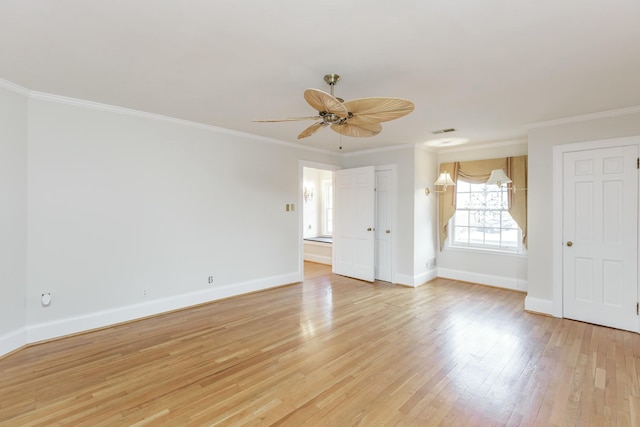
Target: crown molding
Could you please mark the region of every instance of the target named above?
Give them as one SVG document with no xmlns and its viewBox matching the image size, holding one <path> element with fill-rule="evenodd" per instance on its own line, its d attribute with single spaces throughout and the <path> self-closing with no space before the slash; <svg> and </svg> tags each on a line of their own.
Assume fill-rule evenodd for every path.
<svg viewBox="0 0 640 427">
<path fill-rule="evenodd" d="M 76 107 L 125 115 L 140 118 L 160 121 L 173 124 L 215 132 L 233 136 L 241 137 L 302 150 L 317 152 L 325 154 L 337 154 L 330 151 L 302 145 L 276 139 L 238 131 L 212 125 L 147 112 L 143 111 L 85 100 L 63 96 L 34 91 L 27 91 L 31 99 L 73 106 Z"/>
<path fill-rule="evenodd" d="M 610 110 L 594 113 L 587 114 L 544 121 L 531 123 L 525 126 L 526 129 L 530 129 L 548 127 L 560 125 L 606 118 L 628 115 L 640 113 L 640 106 L 632 106 L 632 107 Z"/>
<path fill-rule="evenodd" d="M 382 152 L 394 151 L 416 146 L 412 143 L 404 143 L 401 144 L 383 147 L 357 151 L 349 152 L 345 153 L 341 153 L 342 158 L 357 156 L 365 154 L 379 153 Z"/>
<path fill-rule="evenodd" d="M 520 139 L 518 140 L 514 140 L 498 142 L 489 143 L 476 145 L 470 145 L 454 147 L 449 149 L 442 149 L 437 151 L 437 153 L 442 154 L 446 154 L 456 152 L 464 152 L 487 149 L 496 148 L 508 147 L 520 145 L 528 145 L 528 139 Z"/>
<path fill-rule="evenodd" d="M 0 77 L 0 88 L 6 89 L 6 90 L 17 93 L 21 95 L 29 97 L 31 93 L 31 91 L 21 86 L 7 80 L 1 79 Z"/>
</svg>

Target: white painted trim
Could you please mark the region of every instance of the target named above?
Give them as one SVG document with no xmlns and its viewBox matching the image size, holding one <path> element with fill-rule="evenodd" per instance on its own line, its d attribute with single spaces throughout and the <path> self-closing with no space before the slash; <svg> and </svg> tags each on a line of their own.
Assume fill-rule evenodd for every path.
<svg viewBox="0 0 640 427">
<path fill-rule="evenodd" d="M 138 319 L 217 300 L 249 293 L 298 282 L 299 273 L 295 272 L 287 274 L 233 284 L 154 300 L 68 318 L 55 321 L 27 326 L 26 337 L 26 343 L 32 343 L 112 325 Z"/>
<path fill-rule="evenodd" d="M 468 282 L 497 287 L 501 288 L 526 292 L 528 288 L 528 281 L 510 277 L 490 275 L 458 270 L 443 268 L 438 268 L 438 277 L 439 277 Z"/>
<path fill-rule="evenodd" d="M 402 274 L 399 273 L 395 274 L 395 279 L 392 283 L 405 286 L 413 287 L 417 287 L 421 286 L 438 277 L 437 270 L 436 268 L 433 268 L 414 276 Z"/>
<path fill-rule="evenodd" d="M 553 151 L 553 182 L 560 183 L 553 186 L 552 229 L 553 252 L 552 275 L 553 284 L 552 282 L 553 296 L 551 314 L 556 317 L 563 317 L 563 273 L 562 268 L 563 260 L 562 255 L 563 243 L 563 213 L 564 205 L 562 183 L 564 182 L 563 171 L 563 154 L 571 152 L 633 145 L 640 145 L 640 135 L 637 136 L 624 137 L 590 141 L 557 145 L 552 147 Z"/>
<path fill-rule="evenodd" d="M 466 145 L 456 146 L 449 148 L 441 147 L 435 151 L 439 154 L 446 154 L 458 152 L 463 152 L 489 149 L 496 148 L 509 147 L 521 145 L 528 145 L 528 139 L 519 139 L 517 140 L 506 141 L 490 143 L 474 145 Z"/>
<path fill-rule="evenodd" d="M 640 113 L 640 106 L 632 106 L 632 107 L 610 110 L 594 113 L 568 117 L 532 123 L 526 125 L 525 128 L 529 129 L 538 128 L 549 127 L 580 122 L 588 121 L 605 118 L 621 116 Z"/>
<path fill-rule="evenodd" d="M 19 349 L 27 344 L 27 333 L 26 328 L 23 327 L 15 331 L 10 332 L 0 336 L 0 357 L 11 352 Z"/>
<path fill-rule="evenodd" d="M 391 151 L 409 148 L 415 146 L 415 143 L 405 143 L 401 144 L 384 147 L 376 148 L 366 150 L 362 150 L 345 153 L 341 153 L 342 157 L 350 157 L 358 155 L 375 153 Z M 332 154 L 336 154 L 333 151 Z"/>
<path fill-rule="evenodd" d="M 553 315 L 553 302 L 549 300 L 531 297 L 532 296 L 526 296 L 525 299 L 524 309 L 527 311 L 542 314 Z"/>
<path fill-rule="evenodd" d="M 28 89 L 7 80 L 1 79 L 0 77 L 0 88 L 3 88 L 9 91 L 17 93 L 24 96 L 30 96 L 31 92 Z"/>
<path fill-rule="evenodd" d="M 405 286 L 416 287 L 415 283 L 416 283 L 415 277 L 414 276 L 398 273 L 396 274 L 395 275 L 395 279 L 392 283 Z"/>
</svg>

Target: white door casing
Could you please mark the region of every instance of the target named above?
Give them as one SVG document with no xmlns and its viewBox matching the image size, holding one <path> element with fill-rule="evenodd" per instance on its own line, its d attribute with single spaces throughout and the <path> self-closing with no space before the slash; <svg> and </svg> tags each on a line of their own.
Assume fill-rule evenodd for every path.
<svg viewBox="0 0 640 427">
<path fill-rule="evenodd" d="M 375 255 L 374 251 L 375 241 L 374 225 L 375 205 L 374 185 L 375 181 L 375 170 L 373 166 L 335 171 L 334 178 L 334 224 L 333 247 L 333 269 L 334 273 L 372 282 L 375 278 Z"/>
<path fill-rule="evenodd" d="M 636 308 L 638 297 L 637 268 L 638 264 L 638 171 L 637 167 L 638 145 L 626 146 L 568 152 L 563 153 L 562 283 L 563 317 L 633 331 L 639 329 Z"/>
</svg>

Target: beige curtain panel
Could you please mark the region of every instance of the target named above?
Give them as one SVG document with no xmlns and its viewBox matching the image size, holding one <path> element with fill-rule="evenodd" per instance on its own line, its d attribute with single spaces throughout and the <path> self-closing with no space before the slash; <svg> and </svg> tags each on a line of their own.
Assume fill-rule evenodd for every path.
<svg viewBox="0 0 640 427">
<path fill-rule="evenodd" d="M 523 243 L 527 248 L 527 156 L 512 157 L 464 162 L 441 163 L 440 172 L 449 172 L 453 181 L 457 182 L 459 178 L 465 181 L 473 183 L 486 183 L 493 169 L 503 169 L 512 181 L 510 187 L 516 190 L 509 192 L 509 212 L 522 231 Z M 454 186 L 449 186 L 445 192 L 439 194 L 439 227 L 440 249 L 441 251 L 448 236 L 448 225 L 449 221 L 456 211 L 456 194 Z"/>
</svg>

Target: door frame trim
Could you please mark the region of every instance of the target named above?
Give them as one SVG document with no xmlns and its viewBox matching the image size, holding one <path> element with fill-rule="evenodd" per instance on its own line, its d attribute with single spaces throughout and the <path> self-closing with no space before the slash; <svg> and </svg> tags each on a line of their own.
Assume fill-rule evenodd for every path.
<svg viewBox="0 0 640 427">
<path fill-rule="evenodd" d="M 552 255 L 553 298 L 552 303 L 552 316 L 562 318 L 563 316 L 563 261 L 562 257 L 563 249 L 563 213 L 564 207 L 563 186 L 557 183 L 562 183 L 564 179 L 563 168 L 563 157 L 565 153 L 579 151 L 591 150 L 633 145 L 640 147 L 640 136 L 632 136 L 565 144 L 553 146 L 553 183 L 554 181 L 552 196 L 553 204 L 552 213 L 553 217 L 552 228 L 552 240 L 553 244 Z M 640 265 L 640 250 L 638 253 L 638 265 Z"/>
</svg>

